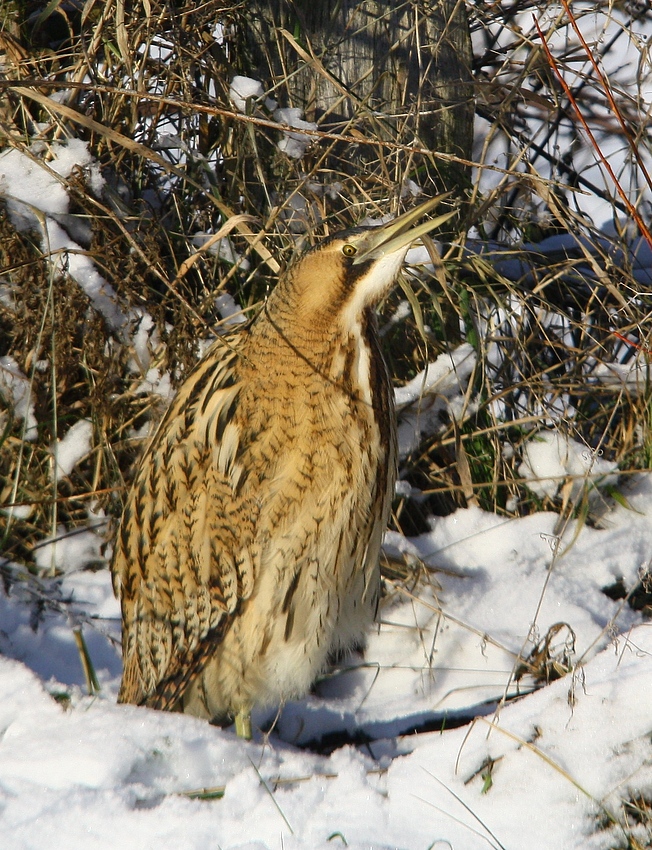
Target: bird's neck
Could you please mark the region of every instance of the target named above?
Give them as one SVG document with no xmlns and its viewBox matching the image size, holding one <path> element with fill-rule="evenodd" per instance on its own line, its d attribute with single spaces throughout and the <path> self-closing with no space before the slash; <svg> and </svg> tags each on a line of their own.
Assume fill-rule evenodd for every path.
<svg viewBox="0 0 652 850">
<path fill-rule="evenodd" d="M 268 347 L 283 359 L 295 357 L 308 357 L 317 367 L 322 368 L 337 347 L 340 334 L 336 313 L 327 309 L 317 309 L 291 289 L 284 291 L 281 284 L 268 298 L 260 315 L 252 327 L 252 341 L 263 349 Z"/>
<path fill-rule="evenodd" d="M 270 297 L 262 312 L 252 327 L 251 350 L 265 365 L 266 370 L 273 369 L 280 378 L 286 373 L 294 382 L 302 374 L 305 380 L 320 378 L 330 384 L 344 388 L 346 392 L 368 404 L 372 403 L 372 386 L 375 380 L 374 369 L 384 368 L 377 338 L 375 315 L 371 309 L 364 310 L 361 315 L 343 325 L 340 313 L 312 311 L 302 315 L 301 305 Z"/>
</svg>

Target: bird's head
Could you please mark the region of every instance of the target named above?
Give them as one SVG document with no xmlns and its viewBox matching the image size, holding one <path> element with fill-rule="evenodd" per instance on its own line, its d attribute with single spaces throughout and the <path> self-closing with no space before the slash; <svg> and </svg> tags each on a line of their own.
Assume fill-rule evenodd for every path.
<svg viewBox="0 0 652 850">
<path fill-rule="evenodd" d="M 450 217 L 451 212 L 415 225 L 424 215 L 434 209 L 441 201 L 441 197 L 427 201 L 387 223 L 378 226 L 358 227 L 330 236 L 310 249 L 289 268 L 279 286 L 279 296 L 292 302 L 293 313 L 321 325 L 324 320 L 332 322 L 335 317 L 340 317 L 345 329 L 358 321 L 367 308 L 376 306 L 392 287 L 411 244 Z"/>
</svg>

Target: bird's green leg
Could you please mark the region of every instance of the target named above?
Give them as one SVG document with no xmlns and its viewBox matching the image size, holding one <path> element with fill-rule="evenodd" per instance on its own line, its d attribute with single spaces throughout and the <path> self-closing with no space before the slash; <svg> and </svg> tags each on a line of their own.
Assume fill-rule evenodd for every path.
<svg viewBox="0 0 652 850">
<path fill-rule="evenodd" d="M 251 716 L 250 711 L 244 709 L 240 709 L 235 716 L 235 728 L 237 736 L 250 741 L 252 737 Z"/>
</svg>

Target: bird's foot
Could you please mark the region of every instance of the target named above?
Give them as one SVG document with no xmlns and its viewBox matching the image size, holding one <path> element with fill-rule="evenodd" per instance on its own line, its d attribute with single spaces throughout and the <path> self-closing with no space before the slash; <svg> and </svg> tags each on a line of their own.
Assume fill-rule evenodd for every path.
<svg viewBox="0 0 652 850">
<path fill-rule="evenodd" d="M 251 740 L 252 736 L 251 716 L 250 711 L 244 710 L 239 710 L 235 716 L 235 728 L 237 736 L 242 738 L 245 740 Z"/>
</svg>

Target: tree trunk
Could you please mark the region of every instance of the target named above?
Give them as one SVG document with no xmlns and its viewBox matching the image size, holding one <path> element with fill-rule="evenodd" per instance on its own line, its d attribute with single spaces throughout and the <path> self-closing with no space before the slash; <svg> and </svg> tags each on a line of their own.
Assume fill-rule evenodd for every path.
<svg viewBox="0 0 652 850">
<path fill-rule="evenodd" d="M 247 6 L 246 59 L 249 74 L 257 75 L 279 101 L 301 108 L 308 120 L 317 121 L 322 129 L 352 130 L 388 142 L 425 147 L 433 154 L 426 172 L 431 191 L 452 191 L 460 197 L 469 180 L 468 166 L 436 158 L 437 153 L 451 154 L 467 161 L 471 158 L 474 108 L 471 71 L 472 51 L 465 6 L 452 0 L 411 0 L 402 4 L 380 0 L 254 0 Z M 414 158 L 405 150 L 401 159 L 414 165 Z"/>
</svg>

